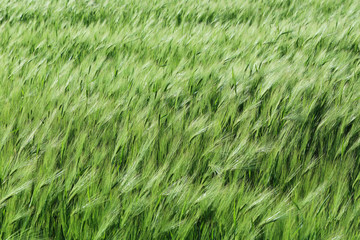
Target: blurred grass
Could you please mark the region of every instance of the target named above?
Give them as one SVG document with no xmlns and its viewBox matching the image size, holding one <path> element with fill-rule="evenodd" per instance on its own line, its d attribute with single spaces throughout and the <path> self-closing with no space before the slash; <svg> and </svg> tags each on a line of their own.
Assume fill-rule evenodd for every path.
<svg viewBox="0 0 360 240">
<path fill-rule="evenodd" d="M 360 80 L 360 2 L 348 0 L 260 1 L 204 1 L 126 1 L 24 1 L 0 1 L 0 239 L 360 239 L 360 180 Z"/>
</svg>

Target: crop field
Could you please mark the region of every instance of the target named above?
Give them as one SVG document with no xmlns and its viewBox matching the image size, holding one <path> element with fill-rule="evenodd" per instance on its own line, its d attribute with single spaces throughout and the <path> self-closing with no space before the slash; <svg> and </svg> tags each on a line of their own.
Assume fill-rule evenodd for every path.
<svg viewBox="0 0 360 240">
<path fill-rule="evenodd" d="M 149 1 L 131 0 L 43 0 L 0 0 L 0 239 L 104 239 L 252 239 L 256 240 L 275 239 L 360 239 L 360 1 L 352 0 L 195 0 L 155 0 Z"/>
</svg>

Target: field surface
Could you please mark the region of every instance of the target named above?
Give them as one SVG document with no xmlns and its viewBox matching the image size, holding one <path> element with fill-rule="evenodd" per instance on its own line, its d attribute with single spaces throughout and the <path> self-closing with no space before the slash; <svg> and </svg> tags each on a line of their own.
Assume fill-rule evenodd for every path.
<svg viewBox="0 0 360 240">
<path fill-rule="evenodd" d="M 317 239 L 360 239 L 360 0 L 282 0 L 146 1 L 132 0 L 74 1 L 58 0 L 50 1 L 0 0 L 0 239 L 228 239 Z"/>
</svg>

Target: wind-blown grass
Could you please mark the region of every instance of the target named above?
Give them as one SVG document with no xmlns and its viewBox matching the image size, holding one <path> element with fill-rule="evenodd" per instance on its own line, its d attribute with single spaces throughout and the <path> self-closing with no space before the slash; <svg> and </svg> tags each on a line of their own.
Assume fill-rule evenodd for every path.
<svg viewBox="0 0 360 240">
<path fill-rule="evenodd" d="M 359 239 L 360 212 L 360 2 L 348 0 L 260 1 L 182 1 L 114 1 L 16 1 L 0 0 L 0 239 Z"/>
</svg>

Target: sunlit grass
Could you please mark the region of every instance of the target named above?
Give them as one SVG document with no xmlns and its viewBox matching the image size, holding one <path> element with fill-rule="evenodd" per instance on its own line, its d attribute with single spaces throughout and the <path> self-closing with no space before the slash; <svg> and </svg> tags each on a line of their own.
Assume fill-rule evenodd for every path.
<svg viewBox="0 0 360 240">
<path fill-rule="evenodd" d="M 360 2 L 347 0 L 263 1 L 163 1 L 83 1 L 14 1 L 0 0 L 0 239 L 353 239 L 360 238 L 360 123 Z"/>
</svg>

